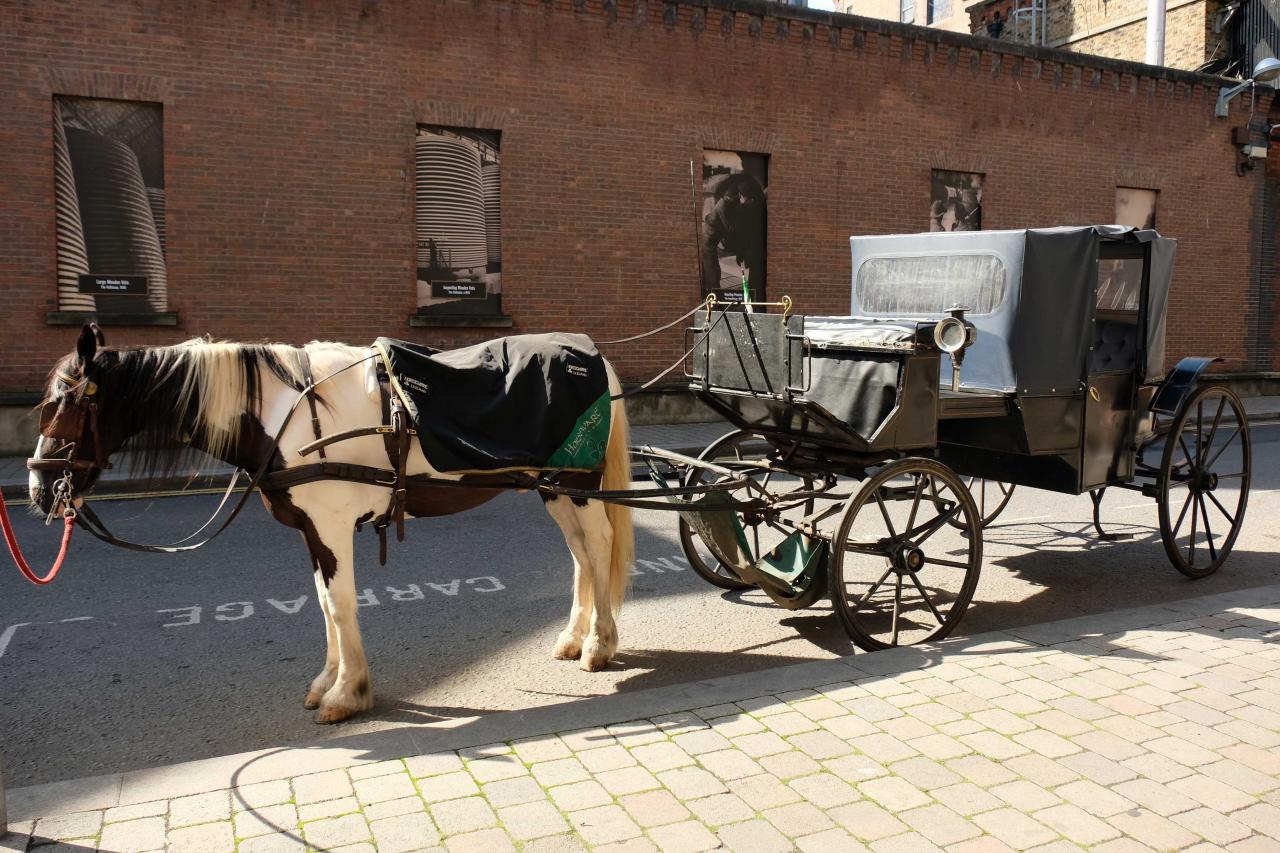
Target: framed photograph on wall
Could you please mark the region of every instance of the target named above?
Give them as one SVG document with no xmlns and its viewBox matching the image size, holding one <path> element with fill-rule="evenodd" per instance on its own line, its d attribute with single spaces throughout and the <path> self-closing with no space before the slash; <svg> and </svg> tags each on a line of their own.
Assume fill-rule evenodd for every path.
<svg viewBox="0 0 1280 853">
<path fill-rule="evenodd" d="M 982 229 L 982 198 L 985 175 L 980 173 L 940 170 L 936 169 L 932 171 L 931 192 L 930 231 L 976 231 Z"/>
<path fill-rule="evenodd" d="M 419 125 L 415 139 L 415 219 L 417 302 L 419 315 L 495 315 L 501 313 L 501 152 L 499 131 Z"/>
<path fill-rule="evenodd" d="M 703 150 L 701 183 L 701 204 L 699 208 L 701 293 L 703 298 L 714 291 L 721 302 L 742 302 L 744 298 L 744 283 L 752 301 L 767 301 L 767 215 L 768 155 L 718 150 Z"/>
<path fill-rule="evenodd" d="M 165 200 L 162 108 L 159 104 L 91 98 L 54 96 L 54 176 L 59 310 L 107 313 L 141 313 L 163 311 L 167 309 L 167 279 L 165 253 Z"/>
</svg>

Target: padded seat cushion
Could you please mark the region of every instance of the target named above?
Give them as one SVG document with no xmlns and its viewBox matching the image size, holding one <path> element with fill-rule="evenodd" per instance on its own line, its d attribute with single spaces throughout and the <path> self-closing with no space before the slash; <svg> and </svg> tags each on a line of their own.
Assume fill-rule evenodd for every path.
<svg viewBox="0 0 1280 853">
<path fill-rule="evenodd" d="M 1137 343 L 1137 329 L 1135 324 L 1111 320 L 1098 320 L 1095 325 L 1095 337 L 1090 365 L 1090 372 L 1119 371 L 1133 369 L 1136 365 Z"/>
</svg>

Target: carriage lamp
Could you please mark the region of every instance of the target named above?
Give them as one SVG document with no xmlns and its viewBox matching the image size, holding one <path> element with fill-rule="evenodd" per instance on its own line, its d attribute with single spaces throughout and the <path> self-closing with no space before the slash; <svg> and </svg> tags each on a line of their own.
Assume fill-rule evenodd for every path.
<svg viewBox="0 0 1280 853">
<path fill-rule="evenodd" d="M 952 364 L 952 391 L 959 391 L 960 369 L 967 347 L 973 343 L 976 338 L 976 329 L 972 324 L 965 321 L 964 315 L 968 308 L 956 305 L 949 310 L 949 316 L 941 320 L 934 326 L 933 341 L 937 348 L 951 356 Z"/>
<path fill-rule="evenodd" d="M 1270 57 L 1260 60 L 1255 66 L 1251 78 L 1231 88 L 1221 90 L 1217 100 L 1215 111 L 1216 117 L 1227 117 L 1229 102 L 1246 89 L 1253 90 L 1258 83 L 1270 83 L 1280 78 L 1280 59 Z"/>
</svg>

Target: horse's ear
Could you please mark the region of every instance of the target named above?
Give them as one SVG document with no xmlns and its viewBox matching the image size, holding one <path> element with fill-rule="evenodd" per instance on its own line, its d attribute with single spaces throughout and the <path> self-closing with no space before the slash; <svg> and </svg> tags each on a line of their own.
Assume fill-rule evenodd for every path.
<svg viewBox="0 0 1280 853">
<path fill-rule="evenodd" d="M 101 332 L 96 323 L 88 323 L 83 326 L 82 331 L 77 342 L 76 351 L 83 364 L 87 365 L 91 363 L 99 345 L 103 340 Z"/>
</svg>

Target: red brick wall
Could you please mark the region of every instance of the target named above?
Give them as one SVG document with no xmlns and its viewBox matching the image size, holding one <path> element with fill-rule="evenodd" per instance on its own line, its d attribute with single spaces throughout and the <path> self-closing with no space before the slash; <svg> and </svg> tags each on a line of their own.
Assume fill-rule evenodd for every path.
<svg viewBox="0 0 1280 853">
<path fill-rule="evenodd" d="M 1032 53 L 982 40 L 858 19 L 752 6 L 555 0 L 277 0 L 0 1 L 0 288 L 0 391 L 34 390 L 56 356 L 71 348 L 76 330 L 46 325 L 46 312 L 56 309 L 51 122 L 53 94 L 156 100 L 164 107 L 170 307 L 180 315 L 179 328 L 107 328 L 111 343 L 167 342 L 198 334 L 241 339 L 368 341 L 383 333 L 445 346 L 472 342 L 497 331 L 408 328 L 415 307 L 411 149 L 415 123 L 480 126 L 503 132 L 503 303 L 519 331 L 582 330 L 603 339 L 639 332 L 684 312 L 699 297 L 688 166 L 705 145 L 770 153 L 769 278 L 772 295 L 789 293 L 803 312 L 839 312 L 848 304 L 848 235 L 927 229 L 931 167 L 986 172 L 983 226 L 1001 228 L 1110 221 L 1116 184 L 1158 188 L 1160 230 L 1181 240 L 1171 312 L 1169 354 L 1221 354 L 1232 371 L 1248 366 L 1240 319 L 1249 313 L 1250 208 L 1261 195 L 1262 169 L 1237 179 L 1228 127 L 1243 122 L 1248 98 L 1235 102 L 1231 120 L 1214 119 L 1212 80 L 1168 71 L 1163 79 L 1133 75 L 1139 68 L 1076 55 Z M 674 332 L 608 350 L 629 379 L 649 376 L 680 353 L 680 335 Z"/>
</svg>

